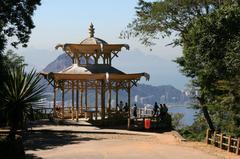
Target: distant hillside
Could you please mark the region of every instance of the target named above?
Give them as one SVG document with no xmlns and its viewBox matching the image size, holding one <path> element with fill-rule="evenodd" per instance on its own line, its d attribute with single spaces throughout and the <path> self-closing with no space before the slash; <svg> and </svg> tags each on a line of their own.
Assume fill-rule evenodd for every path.
<svg viewBox="0 0 240 159">
<path fill-rule="evenodd" d="M 50 72 L 57 72 L 62 70 L 68 67 L 72 64 L 72 61 L 70 57 L 66 54 L 62 54 L 58 56 L 57 59 L 56 59 L 45 67 L 43 70 L 43 71 Z"/>
<path fill-rule="evenodd" d="M 57 72 L 62 70 L 70 66 L 71 66 L 72 62 L 71 58 L 66 54 L 65 53 L 60 55 L 55 60 L 46 66 L 43 70 L 43 71 L 50 72 Z M 85 62 L 85 60 L 83 59 L 81 59 L 80 63 L 84 64 Z M 88 60 L 91 62 L 89 63 L 93 63 L 93 60 L 92 59 Z"/>
<path fill-rule="evenodd" d="M 186 97 L 185 93 L 184 93 L 172 86 L 171 85 L 155 86 L 143 84 L 138 84 L 138 87 L 133 87 L 132 91 L 131 92 L 131 96 L 132 100 L 140 105 L 147 104 L 152 104 L 156 101 L 161 103 L 182 104 L 186 103 L 188 101 L 188 97 Z M 57 57 L 58 58 L 49 64 L 47 66 L 43 71 L 50 72 L 55 72 L 60 71 L 68 67 L 72 64 L 72 62 L 69 56 L 65 54 L 61 54 L 61 55 Z M 124 91 L 120 91 L 119 94 L 119 100 L 127 101 L 127 93 Z M 89 95 L 90 99 L 90 103 L 94 103 L 94 97 L 90 97 L 95 95 L 90 90 Z M 50 94 L 52 91 L 52 89 L 50 85 L 47 90 Z M 115 95 L 113 91 L 113 102 L 115 98 Z M 67 101 L 69 97 L 71 96 L 65 95 Z M 81 59 L 81 63 L 85 63 L 85 61 Z M 44 80 L 41 81 L 44 82 Z M 60 101 L 60 96 L 59 99 Z M 49 100 L 51 99 L 50 97 Z"/>
<path fill-rule="evenodd" d="M 132 94 L 135 98 L 134 100 L 139 103 L 154 103 L 154 101 L 157 101 L 161 103 L 168 103 L 183 104 L 188 101 L 188 97 L 186 96 L 184 92 L 182 92 L 174 87 L 170 85 L 154 86 L 143 84 L 139 84 L 138 87 L 134 87 L 132 90 Z"/>
</svg>

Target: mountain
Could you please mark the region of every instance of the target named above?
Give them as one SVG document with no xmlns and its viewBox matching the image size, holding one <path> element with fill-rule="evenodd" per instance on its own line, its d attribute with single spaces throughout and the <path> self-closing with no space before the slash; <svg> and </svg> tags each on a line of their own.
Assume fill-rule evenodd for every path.
<svg viewBox="0 0 240 159">
<path fill-rule="evenodd" d="M 72 61 L 70 57 L 66 54 L 65 53 L 60 55 L 55 60 L 47 65 L 43 70 L 43 71 L 48 72 L 57 72 L 61 71 L 66 68 L 72 65 Z M 81 64 L 85 64 L 85 60 L 81 58 L 80 61 Z M 93 60 L 91 59 L 89 59 L 89 63 L 93 63 Z"/>
<path fill-rule="evenodd" d="M 43 70 L 45 72 L 57 72 L 62 70 L 70 66 L 71 66 L 72 62 L 71 58 L 66 54 L 65 53 L 60 55 L 55 60 L 47 65 Z"/>
<path fill-rule="evenodd" d="M 155 101 L 159 103 L 178 104 L 182 104 L 186 103 L 190 100 L 189 99 L 185 94 L 185 93 L 181 91 L 170 85 L 155 86 L 144 84 L 138 84 L 138 86 L 137 87 L 133 87 L 131 91 L 131 100 L 135 102 L 140 105 L 149 104 L 153 104 Z M 68 67 L 72 64 L 71 58 L 68 55 L 64 54 L 60 54 L 54 61 L 47 65 L 47 67 L 43 69 L 43 71 L 50 72 L 55 72 L 60 71 Z M 119 102 L 120 100 L 124 101 L 127 101 L 127 93 L 124 91 L 119 91 Z M 94 92 L 89 91 L 90 103 L 94 103 Z M 50 85 L 47 90 L 50 93 L 52 93 L 52 89 Z M 65 95 L 66 101 L 70 98 L 70 94 L 68 95 L 69 94 Z M 112 97 L 114 102 L 115 97 L 115 93 L 113 92 Z M 84 63 L 86 62 L 82 59 L 81 59 L 80 63 Z M 61 97 L 56 98 L 60 100 Z M 51 100 L 50 97 L 49 100 Z"/>
</svg>

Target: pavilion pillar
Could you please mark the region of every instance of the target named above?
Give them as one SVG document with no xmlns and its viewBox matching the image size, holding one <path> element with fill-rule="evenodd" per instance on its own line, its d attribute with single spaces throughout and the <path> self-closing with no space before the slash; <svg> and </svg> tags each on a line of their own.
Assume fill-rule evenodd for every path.
<svg viewBox="0 0 240 159">
<path fill-rule="evenodd" d="M 116 85 L 116 110 L 114 111 L 117 111 L 118 99 L 118 91 L 117 82 Z"/>
<path fill-rule="evenodd" d="M 63 82 L 62 91 L 62 119 L 64 119 L 64 92 L 65 94 L 64 89 L 64 84 Z"/>
<path fill-rule="evenodd" d="M 106 64 L 105 54 L 104 56 L 103 54 L 103 64 Z"/>
<path fill-rule="evenodd" d="M 108 112 L 110 115 L 111 111 L 111 91 L 112 93 L 111 88 L 112 90 L 111 86 L 111 82 L 109 80 L 109 85 L 108 98 Z"/>
<path fill-rule="evenodd" d="M 131 98 L 131 80 L 130 82 L 129 80 L 127 89 L 128 97 L 128 129 L 130 129 L 131 123 L 131 116 L 130 112 Z"/>
<path fill-rule="evenodd" d="M 105 82 L 103 79 L 101 82 L 101 120 L 104 120 L 105 118 Z"/>
<path fill-rule="evenodd" d="M 95 90 L 95 120 L 97 120 L 98 106 L 98 81 L 96 81 Z"/>
<path fill-rule="evenodd" d="M 87 85 L 87 80 L 85 83 L 85 111 L 89 110 L 88 109 L 88 99 L 87 101 L 88 97 L 87 99 L 88 94 Z"/>
<path fill-rule="evenodd" d="M 80 102 L 81 110 L 81 117 L 83 114 L 83 82 L 81 82 L 81 90 L 80 101 L 81 103 Z"/>
<path fill-rule="evenodd" d="M 76 92 L 77 90 L 76 95 L 76 120 L 78 123 L 79 111 L 79 81 L 77 81 L 77 88 Z"/>
<path fill-rule="evenodd" d="M 86 65 L 90 64 L 89 63 L 89 56 L 85 56 L 86 61 Z"/>
<path fill-rule="evenodd" d="M 72 119 L 74 119 L 74 81 L 72 81 L 72 111 L 71 116 L 72 114 Z"/>
<path fill-rule="evenodd" d="M 56 90 L 57 90 L 55 81 L 54 80 L 54 84 L 53 97 L 53 117 L 56 117 Z"/>
<path fill-rule="evenodd" d="M 109 65 L 111 66 L 112 65 L 112 61 L 111 54 L 109 56 Z"/>
</svg>

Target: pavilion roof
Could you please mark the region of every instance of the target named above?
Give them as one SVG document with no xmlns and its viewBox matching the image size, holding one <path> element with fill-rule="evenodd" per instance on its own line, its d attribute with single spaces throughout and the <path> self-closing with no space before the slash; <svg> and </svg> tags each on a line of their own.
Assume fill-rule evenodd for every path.
<svg viewBox="0 0 240 159">
<path fill-rule="evenodd" d="M 143 73 L 127 74 L 112 74 L 107 73 L 89 74 L 76 74 L 58 73 L 54 73 L 52 72 L 48 73 L 42 72 L 41 74 L 47 79 L 51 79 L 56 81 L 63 80 L 113 80 L 117 81 L 130 80 L 137 80 L 141 78 L 142 76 L 146 77 L 145 74 L 147 73 Z"/>
<path fill-rule="evenodd" d="M 121 51 L 121 48 L 126 47 L 124 48 L 129 49 L 129 46 L 126 44 L 92 44 L 79 44 L 67 43 L 65 44 L 60 44 L 55 47 L 57 50 L 60 46 L 67 54 L 69 54 L 72 58 L 75 53 L 75 55 L 78 54 L 110 54 L 114 52 L 112 51 Z"/>
<path fill-rule="evenodd" d="M 93 57 L 97 59 L 96 62 L 100 56 L 106 59 L 111 61 L 113 57 L 117 56 L 117 53 L 124 47 L 129 50 L 129 46 L 126 44 L 109 44 L 105 41 L 99 38 L 94 37 L 94 28 L 91 23 L 89 30 L 89 37 L 84 40 L 78 44 L 68 43 L 64 44 L 60 44 L 55 47 L 57 50 L 60 46 L 73 60 L 73 65 L 59 72 L 52 72 L 48 73 L 44 72 L 41 73 L 45 78 L 53 80 L 92 80 L 90 79 L 99 80 L 137 80 L 144 76 L 149 80 L 149 75 L 145 73 L 127 74 L 111 66 L 108 61 L 107 64 L 100 64 L 93 64 L 79 65 L 78 61 L 81 56 L 89 57 Z M 115 54 L 112 57 L 111 54 Z"/>
<path fill-rule="evenodd" d="M 56 73 L 69 74 L 95 74 L 100 73 L 121 74 L 125 74 L 125 73 L 109 65 L 103 64 L 94 64 L 82 66 L 76 65 L 78 64 L 74 64 L 69 67 L 61 71 L 60 71 Z"/>
<path fill-rule="evenodd" d="M 117 52 L 121 51 L 121 48 L 124 47 L 128 50 L 129 50 L 129 45 L 125 44 L 109 44 L 105 41 L 99 38 L 95 37 L 94 36 L 95 31 L 93 24 L 91 24 L 89 30 L 89 37 L 77 44 L 71 43 L 59 44 L 54 48 L 58 49 L 60 47 L 68 54 L 72 57 L 75 55 L 79 56 L 79 54 L 109 54 L 113 53 L 117 51 Z"/>
</svg>

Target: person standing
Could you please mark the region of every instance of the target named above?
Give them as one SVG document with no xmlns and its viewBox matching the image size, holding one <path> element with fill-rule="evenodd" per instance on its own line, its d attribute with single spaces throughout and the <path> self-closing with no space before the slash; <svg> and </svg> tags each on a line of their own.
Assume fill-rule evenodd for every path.
<svg viewBox="0 0 240 159">
<path fill-rule="evenodd" d="M 158 109 L 159 107 L 156 101 L 153 108 L 153 116 L 159 115 L 158 114 Z"/>
<path fill-rule="evenodd" d="M 128 112 L 129 108 L 128 103 L 126 101 L 124 108 L 123 108 L 125 112 Z"/>
<path fill-rule="evenodd" d="M 137 117 L 137 108 L 136 104 L 134 104 L 133 111 L 133 115 L 136 119 Z"/>
<path fill-rule="evenodd" d="M 121 100 L 119 106 L 119 111 L 122 111 L 123 107 L 123 102 Z"/>
<path fill-rule="evenodd" d="M 166 116 L 168 112 L 168 109 L 165 103 L 163 105 L 163 116 Z"/>
</svg>

